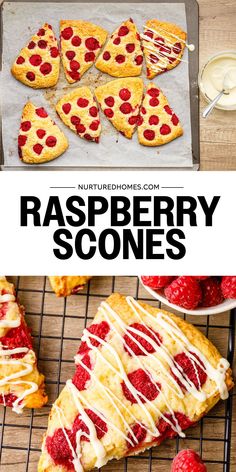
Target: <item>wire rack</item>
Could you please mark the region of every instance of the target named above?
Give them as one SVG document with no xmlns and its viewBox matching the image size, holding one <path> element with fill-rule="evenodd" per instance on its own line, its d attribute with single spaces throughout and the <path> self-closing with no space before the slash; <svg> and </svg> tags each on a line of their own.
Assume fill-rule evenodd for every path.
<svg viewBox="0 0 236 472">
<path fill-rule="evenodd" d="M 36 351 L 39 361 L 39 367 L 46 377 L 46 385 L 49 398 L 49 404 L 41 410 L 29 410 L 18 416 L 8 408 L 1 407 L 0 413 L 1 427 L 0 437 L 1 471 L 8 472 L 22 472 L 32 472 L 37 470 L 37 464 L 39 457 L 42 437 L 47 425 L 47 419 L 50 408 L 65 383 L 66 379 L 73 374 L 74 366 L 73 357 L 77 350 L 83 328 L 92 320 L 100 301 L 115 291 L 131 295 L 140 300 L 149 302 L 153 305 L 160 306 L 157 302 L 149 297 L 145 289 L 141 286 L 137 277 L 99 277 L 93 278 L 83 291 L 66 299 L 58 299 L 52 291 L 46 277 L 15 277 L 10 278 L 15 284 L 20 302 L 25 305 L 27 322 L 31 328 Z M 169 472 L 171 461 L 179 449 L 188 447 L 198 451 L 207 465 L 208 472 L 233 472 L 234 460 L 231 455 L 232 449 L 231 439 L 234 395 L 232 391 L 226 402 L 221 402 L 195 427 L 188 430 L 185 439 L 168 440 L 157 448 L 153 448 L 138 456 L 130 457 L 118 462 L 113 462 L 103 468 L 103 472 L 107 471 L 124 472 Z M 214 342 L 224 356 L 233 364 L 234 356 L 235 326 L 235 313 L 231 312 L 214 317 L 204 316 L 197 317 L 181 315 L 195 325 Z"/>
</svg>

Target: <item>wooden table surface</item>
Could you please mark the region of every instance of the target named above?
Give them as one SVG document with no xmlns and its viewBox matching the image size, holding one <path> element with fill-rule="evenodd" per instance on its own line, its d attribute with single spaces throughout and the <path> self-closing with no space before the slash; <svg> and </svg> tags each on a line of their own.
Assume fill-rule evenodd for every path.
<svg viewBox="0 0 236 472">
<path fill-rule="evenodd" d="M 200 124 L 201 160 L 201 170 L 236 170 L 236 111 L 227 112 L 219 110 L 216 110 L 205 120 L 201 118 Z M 226 50 L 232 50 L 236 51 L 236 0 L 231 0 L 227 1 L 223 0 L 199 0 L 200 14 L 200 67 L 206 62 L 208 58 L 218 52 Z M 206 103 L 202 97 L 200 102 L 201 110 Z"/>
</svg>

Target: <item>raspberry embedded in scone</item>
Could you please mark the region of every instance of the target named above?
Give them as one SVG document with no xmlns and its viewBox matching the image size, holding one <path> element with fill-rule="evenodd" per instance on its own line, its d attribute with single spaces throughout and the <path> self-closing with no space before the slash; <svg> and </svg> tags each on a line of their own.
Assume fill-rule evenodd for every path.
<svg viewBox="0 0 236 472">
<path fill-rule="evenodd" d="M 32 339 L 24 317 L 24 309 L 17 301 L 13 284 L 8 282 L 5 277 L 0 277 L 0 404 L 10 407 L 17 413 L 22 413 L 23 407 L 34 408 L 41 408 L 47 401 L 47 397 L 45 391 L 44 376 L 38 372 L 36 356 L 32 344 Z"/>
<path fill-rule="evenodd" d="M 83 289 L 87 282 L 90 280 L 91 276 L 48 276 L 52 288 L 58 297 L 65 297 L 74 294 Z"/>
<path fill-rule="evenodd" d="M 12 66 L 11 71 L 14 77 L 21 82 L 26 85 L 33 88 L 46 88 L 55 86 L 58 80 L 59 74 L 60 59 L 57 39 L 54 34 L 51 25 L 45 23 L 20 52 L 13 65 Z"/>
<path fill-rule="evenodd" d="M 114 458 L 119 459 L 131 454 L 141 452 L 153 445 L 159 445 L 165 438 L 172 438 L 179 435 L 184 438 L 184 430 L 194 424 L 215 405 L 220 398 L 226 399 L 233 384 L 229 364 L 206 337 L 192 325 L 172 314 L 136 301 L 131 297 L 124 297 L 118 294 L 113 294 L 106 301 L 102 302 L 91 326 L 84 330 L 81 347 L 75 357 L 76 369 L 73 379 L 69 380 L 54 404 L 49 419 L 48 428 L 44 438 L 38 472 L 58 470 L 68 472 L 73 470 L 86 471 L 101 467 Z"/>
<path fill-rule="evenodd" d="M 61 53 L 63 66 L 67 81 L 70 83 L 74 83 L 81 79 L 82 75 L 93 65 L 100 51 L 106 40 L 107 35 L 107 31 L 100 27 L 92 23 L 81 20 L 73 21 L 75 20 L 61 20 L 60 25 Z"/>
<path fill-rule="evenodd" d="M 95 89 L 95 95 L 101 108 L 105 115 L 111 122 L 115 128 L 123 134 L 126 138 L 131 138 L 136 128 L 139 117 L 139 113 L 143 92 L 143 81 L 139 78 L 134 78 L 121 79 L 117 79 L 100 86 Z"/>
<path fill-rule="evenodd" d="M 121 24 L 112 34 L 96 62 L 96 67 L 101 71 L 115 77 L 127 77 L 138 76 L 141 74 L 143 59 L 143 55 L 140 37 L 137 28 L 132 19 L 129 19 Z"/>
<path fill-rule="evenodd" d="M 179 64 L 184 52 L 186 41 L 186 33 L 181 28 L 174 24 L 160 21 L 156 19 L 152 19 L 147 21 L 144 28 L 144 33 L 142 36 L 145 60 L 146 59 L 147 77 L 152 80 L 155 76 L 174 68 Z"/>
<path fill-rule="evenodd" d="M 82 87 L 75 89 L 70 93 L 62 97 L 57 103 L 56 110 L 61 119 L 68 127 L 82 138 L 89 141 L 99 142 L 99 137 L 101 133 L 101 126 L 97 104 L 89 87 Z"/>
<path fill-rule="evenodd" d="M 68 141 L 64 134 L 49 116 L 45 109 L 42 107 L 37 107 L 30 102 L 28 102 L 24 107 L 22 114 L 21 123 L 18 138 L 18 149 L 19 157 L 24 163 L 31 164 L 39 164 L 50 161 L 60 156 L 68 147 Z"/>
<path fill-rule="evenodd" d="M 147 88 L 140 112 L 140 116 L 138 122 L 138 137 L 140 144 L 148 146 L 157 146 L 165 144 L 182 135 L 183 131 L 182 127 L 177 116 L 170 107 L 167 99 L 159 87 L 157 87 L 154 83 L 150 83 Z"/>
</svg>

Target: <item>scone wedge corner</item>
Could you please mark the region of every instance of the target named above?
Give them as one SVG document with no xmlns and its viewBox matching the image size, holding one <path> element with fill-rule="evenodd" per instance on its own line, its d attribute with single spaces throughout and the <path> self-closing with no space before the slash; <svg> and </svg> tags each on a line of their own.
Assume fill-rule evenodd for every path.
<svg viewBox="0 0 236 472">
<path fill-rule="evenodd" d="M 45 23 L 20 52 L 12 66 L 11 71 L 13 76 L 22 83 L 34 89 L 53 87 L 57 84 L 59 76 L 60 58 L 57 40 L 53 32 L 51 25 Z"/>
<path fill-rule="evenodd" d="M 75 294 L 79 291 L 82 290 L 89 280 L 90 280 L 91 276 L 48 276 L 52 288 L 57 296 L 60 297 L 66 297 L 70 295 Z"/>
<path fill-rule="evenodd" d="M 140 114 L 138 126 L 138 135 L 139 143 L 146 146 L 158 146 L 166 144 L 183 135 L 183 129 L 178 117 L 174 112 L 170 106 L 167 98 L 163 93 L 160 88 L 153 83 L 150 83 L 147 88 L 140 111 Z"/>
<path fill-rule="evenodd" d="M 229 364 L 207 338 L 192 325 L 172 314 L 118 294 L 114 294 L 101 304 L 91 326 L 84 330 L 81 344 L 75 359 L 76 369 L 73 378 L 67 382 L 59 397 L 54 404 L 49 419 L 48 428 L 43 441 L 42 452 L 38 468 L 39 472 L 51 472 L 88 471 L 106 464 L 109 460 L 139 453 L 152 446 L 158 445 L 166 438 L 178 435 L 184 437 L 184 430 L 193 425 L 215 405 L 220 398 L 226 399 L 233 383 Z"/>
<path fill-rule="evenodd" d="M 112 34 L 98 58 L 95 64 L 97 69 L 114 77 L 130 77 L 139 76 L 141 73 L 143 61 L 143 54 L 141 44 L 141 39 L 136 26 L 132 19 L 129 19 L 122 23 Z"/>
<path fill-rule="evenodd" d="M 160 74 L 176 67 L 180 62 L 183 55 L 186 44 L 186 33 L 180 27 L 173 23 L 159 21 L 158 19 L 151 19 L 146 22 L 142 38 L 147 70 L 147 78 L 151 79 Z"/>
<path fill-rule="evenodd" d="M 107 119 L 110 120 L 114 127 L 126 137 L 126 138 L 131 139 L 134 132 L 137 126 L 139 117 L 139 111 L 143 95 L 143 82 L 141 78 L 136 78 L 132 77 L 130 78 L 116 79 L 109 82 L 104 85 L 100 86 L 95 89 L 95 95 L 100 106 Z"/>
<path fill-rule="evenodd" d="M 101 132 L 101 125 L 99 116 L 99 112 L 97 104 L 89 87 L 85 86 L 81 87 L 78 87 L 68 94 L 64 95 L 56 104 L 56 110 L 63 123 L 71 129 L 75 133 L 82 138 L 88 141 L 98 143 Z"/>
<path fill-rule="evenodd" d="M 69 83 L 74 83 L 81 79 L 83 75 L 94 63 L 107 38 L 107 31 L 98 25 L 82 20 L 61 20 L 60 25 L 61 53 L 63 66 L 66 78 Z"/>
<path fill-rule="evenodd" d="M 44 376 L 38 371 L 36 355 L 33 348 L 30 332 L 26 324 L 25 317 L 24 307 L 17 302 L 14 285 L 8 282 L 5 277 L 1 276 L 0 279 L 0 404 L 10 407 L 17 413 L 21 413 L 25 407 L 30 408 L 42 408 L 47 402 L 47 396 L 45 390 Z"/>
<path fill-rule="evenodd" d="M 20 128 L 18 138 L 18 149 L 19 157 L 24 163 L 31 164 L 41 164 L 52 160 L 63 154 L 68 147 L 68 140 L 64 134 L 50 117 L 47 112 L 43 107 L 37 107 L 31 102 L 27 102 L 23 109 Z"/>
</svg>

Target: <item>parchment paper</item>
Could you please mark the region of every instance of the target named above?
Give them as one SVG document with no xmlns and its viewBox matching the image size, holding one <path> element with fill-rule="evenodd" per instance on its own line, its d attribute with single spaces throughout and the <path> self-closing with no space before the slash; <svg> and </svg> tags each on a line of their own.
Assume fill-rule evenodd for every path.
<svg viewBox="0 0 236 472">
<path fill-rule="evenodd" d="M 10 70 L 11 65 L 21 49 L 44 22 L 50 23 L 59 38 L 59 19 L 82 19 L 90 21 L 102 26 L 110 33 L 123 21 L 130 17 L 134 20 L 140 31 L 147 20 L 155 17 L 178 24 L 186 31 L 186 20 L 185 5 L 180 3 L 157 3 L 113 3 L 109 4 L 97 3 L 4 3 L 3 12 L 3 60 L 2 81 L 2 118 L 4 161 L 6 167 L 17 166 L 33 168 L 21 162 L 18 157 L 17 146 L 17 137 L 22 110 L 24 105 L 29 99 L 39 106 L 44 106 L 50 115 L 69 138 L 70 147 L 62 156 L 55 160 L 40 166 L 57 167 L 145 167 L 192 167 L 190 109 L 188 63 L 183 61 L 174 69 L 155 78 L 154 82 L 159 85 L 167 96 L 171 106 L 179 117 L 184 129 L 184 135 L 170 143 L 163 146 L 150 148 L 139 145 L 136 133 L 130 141 L 119 134 L 101 113 L 103 131 L 99 144 L 87 142 L 78 137 L 63 124 L 55 113 L 54 106 L 57 100 L 74 87 L 88 85 L 93 89 L 99 85 L 114 79 L 110 76 L 100 73 L 94 66 L 84 75 L 79 83 L 69 86 L 61 69 L 59 82 L 55 88 L 46 90 L 35 90 L 23 85 L 12 77 Z M 188 60 L 188 52 L 186 48 L 183 59 Z M 145 71 L 144 67 L 143 78 L 146 84 Z"/>
</svg>

